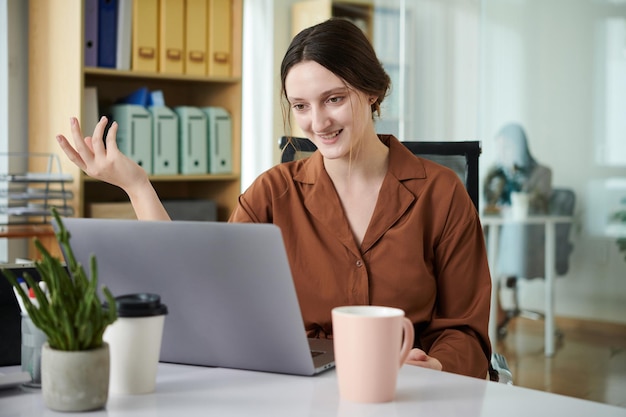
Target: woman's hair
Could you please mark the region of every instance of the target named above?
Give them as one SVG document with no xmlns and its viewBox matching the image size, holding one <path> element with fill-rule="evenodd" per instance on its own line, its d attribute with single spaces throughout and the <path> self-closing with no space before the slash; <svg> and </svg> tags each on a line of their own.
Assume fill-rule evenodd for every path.
<svg viewBox="0 0 626 417">
<path fill-rule="evenodd" d="M 285 85 L 286 77 L 293 66 L 303 61 L 312 61 L 321 65 L 339 77 L 350 86 L 368 95 L 377 96 L 376 100 L 371 106 L 372 114 L 380 115 L 380 106 L 390 87 L 390 79 L 380 63 L 372 46 L 362 30 L 348 20 L 337 18 L 332 18 L 323 22 L 303 30 L 294 37 L 286 52 L 281 65 L 281 88 L 285 107 L 283 111 L 286 120 L 288 120 L 288 100 Z"/>
</svg>

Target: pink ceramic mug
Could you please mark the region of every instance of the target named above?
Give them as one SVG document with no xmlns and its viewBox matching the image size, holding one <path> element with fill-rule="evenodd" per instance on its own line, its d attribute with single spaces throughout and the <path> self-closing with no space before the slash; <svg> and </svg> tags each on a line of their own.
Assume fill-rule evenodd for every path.
<svg viewBox="0 0 626 417">
<path fill-rule="evenodd" d="M 348 401 L 364 403 L 387 402 L 394 400 L 398 371 L 405 361 L 413 345 L 414 337 L 413 325 L 401 309 L 379 306 L 345 306 L 332 309 L 334 350 L 340 397 Z"/>
</svg>

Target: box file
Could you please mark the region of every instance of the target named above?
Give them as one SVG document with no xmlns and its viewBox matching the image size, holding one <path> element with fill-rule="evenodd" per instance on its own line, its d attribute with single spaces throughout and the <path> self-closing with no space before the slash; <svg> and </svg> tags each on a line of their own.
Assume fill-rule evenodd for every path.
<svg viewBox="0 0 626 417">
<path fill-rule="evenodd" d="M 133 0 L 132 21 L 132 61 L 131 65 L 133 71 L 152 72 L 158 72 L 158 0 Z"/>
<path fill-rule="evenodd" d="M 207 72 L 207 63 L 206 59 L 207 53 L 207 12 L 208 0 L 187 0 L 185 14 L 185 52 L 185 74 L 204 76 Z"/>
<path fill-rule="evenodd" d="M 152 174 L 152 125 L 151 114 L 144 106 L 129 104 L 121 104 L 111 106 L 110 111 L 113 119 L 118 123 L 117 140 L 117 144 L 120 151 L 140 165 L 150 174 Z"/>
<path fill-rule="evenodd" d="M 208 56 L 207 58 L 208 66 L 207 76 L 231 76 L 232 54 L 232 21 L 231 0 L 209 0 L 208 20 L 207 24 L 208 32 Z"/>
<path fill-rule="evenodd" d="M 184 74 L 184 60 L 185 56 L 184 52 L 185 2 L 178 0 L 160 0 L 159 7 L 160 7 L 159 14 L 160 18 L 159 27 L 159 72 L 173 74 Z"/>
<path fill-rule="evenodd" d="M 207 119 L 205 114 L 200 108 L 189 106 L 181 106 L 173 108 L 179 117 L 179 169 L 181 174 L 204 174 L 208 173 L 208 157 L 207 134 Z"/>
<path fill-rule="evenodd" d="M 165 106 L 152 106 L 148 108 L 152 116 L 152 139 L 153 161 L 153 173 L 156 175 L 178 174 L 178 146 L 179 122 L 177 113 Z"/>
<path fill-rule="evenodd" d="M 207 114 L 208 136 L 208 160 L 209 172 L 214 174 L 221 173 L 232 173 L 232 120 L 230 115 L 227 110 L 221 107 L 205 107 L 201 109 Z"/>
</svg>

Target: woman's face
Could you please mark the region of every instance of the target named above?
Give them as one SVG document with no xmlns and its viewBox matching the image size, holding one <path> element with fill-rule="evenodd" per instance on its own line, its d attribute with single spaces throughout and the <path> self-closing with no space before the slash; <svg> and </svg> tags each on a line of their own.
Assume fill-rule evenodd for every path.
<svg viewBox="0 0 626 417">
<path fill-rule="evenodd" d="M 343 80 L 321 65 L 313 61 L 304 61 L 293 66 L 287 75 L 285 81 L 285 90 L 296 122 L 307 137 L 313 141 L 325 158 L 333 159 L 347 157 L 352 146 L 365 135 L 368 129 L 373 129 L 370 97 L 363 93 L 348 87 Z"/>
</svg>

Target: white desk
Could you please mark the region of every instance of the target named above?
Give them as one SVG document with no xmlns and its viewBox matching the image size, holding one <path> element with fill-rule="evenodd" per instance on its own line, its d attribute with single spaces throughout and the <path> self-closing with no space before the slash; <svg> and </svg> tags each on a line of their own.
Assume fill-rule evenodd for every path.
<svg viewBox="0 0 626 417">
<path fill-rule="evenodd" d="M 357 404 L 339 400 L 336 376 L 334 369 L 316 377 L 304 377 L 235 370 L 160 364 L 155 393 L 137 396 L 110 396 L 105 409 L 89 413 L 88 417 L 139 417 L 250 416 L 293 417 L 304 416 L 375 417 L 396 417 L 409 416 L 431 417 L 462 416 L 466 417 L 565 416 L 571 417 L 580 416 L 626 417 L 626 409 L 599 403 L 508 385 L 405 365 L 400 372 L 396 401 L 382 404 Z M 67 415 L 77 417 L 76 413 L 57 413 L 45 408 L 40 392 L 25 392 L 19 389 L 0 391 L 0 417 L 17 416 L 26 417 Z"/>
<path fill-rule="evenodd" d="M 492 279 L 497 279 L 495 269 L 497 262 L 499 243 L 499 229 L 501 225 L 514 222 L 526 224 L 543 224 L 545 228 L 545 326 L 545 355 L 550 356 L 554 355 L 555 315 L 554 311 L 555 277 L 555 228 L 556 224 L 569 223 L 573 222 L 573 216 L 529 216 L 524 219 L 516 220 L 511 218 L 494 215 L 486 215 L 481 217 L 481 224 L 489 231 L 487 240 L 488 256 Z M 490 320 L 489 325 L 489 336 L 492 341 L 497 341 L 497 313 L 496 306 L 498 294 L 498 287 L 495 281 L 492 286 Z"/>
</svg>

